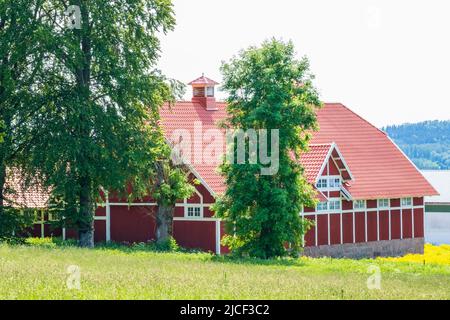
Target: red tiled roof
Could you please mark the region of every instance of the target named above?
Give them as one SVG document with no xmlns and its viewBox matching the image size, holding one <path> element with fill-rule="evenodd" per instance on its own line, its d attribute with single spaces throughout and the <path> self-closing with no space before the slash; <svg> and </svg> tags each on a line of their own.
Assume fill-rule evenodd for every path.
<svg viewBox="0 0 450 320">
<path fill-rule="evenodd" d="M 5 185 L 5 206 L 11 206 L 17 208 L 34 208 L 39 209 L 47 207 L 50 195 L 50 192 L 46 190 L 37 183 L 34 183 L 29 186 L 23 181 L 22 177 L 19 173 L 15 172 L 10 174 Z"/>
<path fill-rule="evenodd" d="M 194 80 L 187 84 L 190 85 L 215 85 L 219 84 L 215 81 L 202 75 L 202 76 Z"/>
<path fill-rule="evenodd" d="M 354 199 L 394 198 L 412 196 L 436 195 L 436 191 L 428 182 L 411 162 L 389 138 L 386 134 L 359 116 L 343 105 L 338 103 L 325 105 L 317 114 L 320 130 L 313 133 L 312 144 L 330 143 L 335 142 L 338 146 L 348 166 L 352 172 L 354 180 L 349 183 L 348 189 Z"/>
<path fill-rule="evenodd" d="M 166 138 L 172 141 L 171 136 L 174 131 L 178 129 L 184 129 L 190 131 L 193 138 L 193 133 L 195 122 L 201 123 L 202 128 L 204 131 L 212 129 L 218 129 L 218 122 L 226 118 L 226 103 L 216 102 L 217 110 L 211 111 L 207 111 L 200 103 L 194 102 L 186 102 L 178 102 L 171 108 L 166 107 L 162 108 L 160 112 L 162 121 L 161 122 Z M 194 162 L 193 167 L 200 177 L 214 193 L 223 193 L 225 190 L 224 178 L 218 173 L 216 164 L 208 164 L 204 163 L 196 164 Z M 203 147 L 209 142 L 204 140 Z"/>
<path fill-rule="evenodd" d="M 319 132 L 314 132 L 309 153 L 305 153 L 301 157 L 307 179 L 311 182 L 318 173 L 323 162 L 319 166 L 320 160 L 325 158 L 331 144 L 336 143 L 347 165 L 352 172 L 353 179 L 349 184 L 347 188 L 354 199 L 367 199 L 388 197 L 393 198 L 400 197 L 433 195 L 438 194 L 409 160 L 384 133 L 363 119 L 341 104 L 326 104 L 317 114 L 320 128 Z M 217 123 L 226 117 L 225 103 L 217 103 L 218 111 L 206 111 L 204 107 L 198 103 L 190 102 L 178 102 L 171 109 L 163 108 L 161 112 L 162 126 L 168 140 L 175 129 L 185 129 L 192 132 L 194 126 L 194 122 L 198 121 L 202 124 L 203 130 L 213 129 L 217 128 Z M 223 193 L 225 189 L 224 181 L 218 172 L 215 165 L 198 164 L 193 163 L 194 169 L 205 183 L 216 193 Z"/>
<path fill-rule="evenodd" d="M 309 146 L 308 152 L 302 153 L 300 157 L 300 161 L 302 165 L 305 170 L 305 176 L 308 182 L 312 184 L 315 183 L 316 179 L 319 174 L 323 164 L 324 163 L 332 145 L 330 142 L 326 144 L 313 144 Z"/>
</svg>

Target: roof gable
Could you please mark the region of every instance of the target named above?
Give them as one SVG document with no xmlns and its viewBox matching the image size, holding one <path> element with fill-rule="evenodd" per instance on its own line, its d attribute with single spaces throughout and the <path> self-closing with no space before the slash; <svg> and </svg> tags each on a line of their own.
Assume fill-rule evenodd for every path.
<svg viewBox="0 0 450 320">
<path fill-rule="evenodd" d="M 348 185 L 348 190 L 354 199 L 392 198 L 431 195 L 438 193 L 434 189 L 411 162 L 389 138 L 386 134 L 340 103 L 326 104 L 317 114 L 320 129 L 313 133 L 311 143 L 315 144 L 336 142 L 348 166 L 352 170 L 353 180 Z"/>
<path fill-rule="evenodd" d="M 353 176 L 345 160 L 336 143 L 332 142 L 333 143 L 329 144 L 329 149 L 325 158 L 322 164 L 317 177 L 316 177 L 315 181 L 316 183 L 319 176 L 324 175 L 324 171 L 331 158 L 336 166 L 344 182 L 348 181 L 353 180 Z M 302 165 L 305 165 L 303 161 L 302 160 Z M 316 145 L 311 145 L 314 146 Z"/>
</svg>

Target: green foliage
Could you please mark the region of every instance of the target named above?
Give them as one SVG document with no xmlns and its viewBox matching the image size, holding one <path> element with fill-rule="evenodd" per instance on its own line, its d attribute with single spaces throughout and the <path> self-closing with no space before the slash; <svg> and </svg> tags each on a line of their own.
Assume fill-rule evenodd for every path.
<svg viewBox="0 0 450 320">
<path fill-rule="evenodd" d="M 45 29 L 42 23 L 44 1 L 38 0 L 0 0 L 0 7 L 0 217 L 3 213 L 1 207 L 9 205 L 4 193 L 7 173 L 7 168 L 17 168 L 23 166 L 23 162 L 28 158 L 30 151 L 30 145 L 35 137 L 41 133 L 36 130 L 31 134 L 32 121 L 30 121 L 42 106 L 41 81 L 45 75 L 43 68 Z"/>
<path fill-rule="evenodd" d="M 25 239 L 25 244 L 27 245 L 39 247 L 51 248 L 55 248 L 57 245 L 53 240 L 53 238 L 46 237 L 46 238 L 31 237 Z"/>
<path fill-rule="evenodd" d="M 419 169 L 445 170 L 450 169 L 450 121 L 436 121 L 426 121 L 418 123 L 387 126 L 383 129 L 398 145 L 405 153 L 416 165 Z"/>
<path fill-rule="evenodd" d="M 31 210 L 19 209 L 7 207 L 4 207 L 0 216 L 0 240 L 11 239 L 18 236 L 25 234 L 27 229 L 33 225 L 34 217 L 34 212 Z"/>
<path fill-rule="evenodd" d="M 64 14 L 66 8 L 64 2 L 48 0 L 46 4 L 46 14 L 43 20 L 45 35 L 45 72 L 47 76 L 41 85 L 44 104 L 39 113 L 32 118 L 32 125 L 34 137 L 28 171 L 38 173 L 48 187 L 52 188 L 52 203 L 56 205 L 67 224 L 75 226 L 80 232 L 80 241 L 82 245 L 92 246 L 93 212 L 96 202 L 101 202 L 101 189 L 117 191 L 131 200 L 149 194 L 152 188 L 151 178 L 154 173 L 154 164 L 164 153 L 165 143 L 162 134 L 158 128 L 158 111 L 162 104 L 175 98 L 174 90 L 179 90 L 179 83 L 167 79 L 155 68 L 160 49 L 158 36 L 172 30 L 175 23 L 172 5 L 170 0 L 123 0 L 73 1 L 81 10 L 81 29 L 69 29 Z"/>
<path fill-rule="evenodd" d="M 136 250 L 143 249 L 148 251 L 163 252 L 176 252 L 181 251 L 181 248 L 173 237 L 170 237 L 170 238 L 164 241 L 160 242 L 152 241 L 147 243 L 143 243 L 135 244 L 131 247 L 132 250 Z"/>
<path fill-rule="evenodd" d="M 241 52 L 229 62 L 222 65 L 223 80 L 223 88 L 229 95 L 227 101 L 229 118 L 224 122 L 225 127 L 244 130 L 251 129 L 279 129 L 279 171 L 273 175 L 261 175 L 262 164 L 234 164 L 226 163 L 220 167 L 226 179 L 227 189 L 223 197 L 219 199 L 214 208 L 218 216 L 226 221 L 228 235 L 223 242 L 236 254 L 264 258 L 268 258 L 290 254 L 297 255 L 302 246 L 302 238 L 309 225 L 300 218 L 301 206 L 313 205 L 313 191 L 303 176 L 303 170 L 297 159 L 302 151 L 306 151 L 310 135 L 306 132 L 316 128 L 316 109 L 322 105 L 312 83 L 313 77 L 309 72 L 309 64 L 306 58 L 296 59 L 293 44 L 274 40 L 264 42 L 260 48 L 253 47 Z M 248 146 L 246 152 L 248 161 Z"/>
<path fill-rule="evenodd" d="M 0 144 L 4 142 L 4 138 L 5 134 L 4 130 L 5 124 L 3 120 L 0 120 Z"/>
<path fill-rule="evenodd" d="M 180 199 L 189 198 L 194 193 L 195 187 L 188 181 L 187 174 L 187 169 L 181 166 L 175 166 L 169 159 L 170 155 L 167 148 L 165 155 L 166 155 L 167 160 L 159 160 L 156 166 L 157 166 L 155 180 L 153 184 L 152 195 L 158 204 L 166 207 L 175 206 L 177 200 Z M 195 178 L 191 183 L 196 184 L 200 183 Z"/>
</svg>

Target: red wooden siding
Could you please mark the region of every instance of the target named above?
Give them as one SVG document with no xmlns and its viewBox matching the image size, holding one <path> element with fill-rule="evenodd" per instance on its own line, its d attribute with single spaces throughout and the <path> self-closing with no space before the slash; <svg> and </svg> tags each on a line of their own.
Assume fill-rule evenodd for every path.
<svg viewBox="0 0 450 320">
<path fill-rule="evenodd" d="M 341 215 L 339 214 L 330 214 L 330 244 L 340 244 L 341 242 Z"/>
<path fill-rule="evenodd" d="M 342 200 L 342 209 L 345 210 L 352 210 L 353 208 L 353 203 L 352 201 Z"/>
<path fill-rule="evenodd" d="M 390 199 L 390 206 L 393 207 L 400 207 L 400 199 Z"/>
<path fill-rule="evenodd" d="M 402 212 L 402 218 L 403 234 L 403 238 L 412 238 L 412 209 L 403 209 Z"/>
<path fill-rule="evenodd" d="M 329 175 L 340 175 L 340 172 L 336 166 L 333 160 L 330 157 L 328 165 L 329 167 Z"/>
<path fill-rule="evenodd" d="M 356 213 L 355 214 L 355 236 L 356 242 L 365 242 L 365 213 L 363 212 L 358 212 Z"/>
<path fill-rule="evenodd" d="M 94 241 L 97 242 L 105 242 L 106 240 L 106 221 L 104 220 L 98 220 L 94 221 Z"/>
<path fill-rule="evenodd" d="M 377 208 L 377 200 L 367 200 L 366 204 L 368 209 Z"/>
<path fill-rule="evenodd" d="M 377 217 L 377 212 L 368 212 L 367 215 L 367 240 L 370 241 L 377 241 L 378 228 Z"/>
<path fill-rule="evenodd" d="M 187 199 L 187 203 L 200 203 L 200 196 L 196 193 L 195 193 L 190 197 L 192 198 Z"/>
<path fill-rule="evenodd" d="M 416 206 L 422 206 L 424 203 L 424 198 L 422 197 L 418 198 L 413 198 L 413 205 Z"/>
<path fill-rule="evenodd" d="M 414 236 L 415 238 L 420 237 L 424 237 L 424 212 L 423 208 L 418 208 L 414 209 Z"/>
<path fill-rule="evenodd" d="M 389 240 L 389 211 L 380 211 L 379 215 L 380 229 L 379 227 L 380 236 L 380 240 Z"/>
<path fill-rule="evenodd" d="M 97 208 L 95 212 L 95 216 L 106 216 L 106 207 L 103 207 L 101 206 Z"/>
<path fill-rule="evenodd" d="M 317 218 L 318 238 L 318 245 L 327 245 L 328 243 L 328 215 L 318 215 Z"/>
<path fill-rule="evenodd" d="M 174 217 L 184 217 L 184 207 L 177 207 L 175 208 Z"/>
<path fill-rule="evenodd" d="M 329 197 L 332 198 L 340 198 L 340 191 L 330 191 L 329 193 Z"/>
<path fill-rule="evenodd" d="M 204 207 L 203 211 L 204 213 L 204 217 L 214 217 L 214 213 L 215 214 L 209 207 Z"/>
<path fill-rule="evenodd" d="M 174 221 L 174 237 L 177 241 L 179 245 L 186 248 L 197 249 L 201 249 L 207 251 L 216 252 L 215 227 L 216 229 L 215 221 Z"/>
<path fill-rule="evenodd" d="M 130 207 L 126 206 L 111 206 L 111 240 L 118 242 L 146 242 L 154 239 L 155 227 L 154 219 L 149 214 L 152 209 L 151 207 L 137 206 Z"/>
<path fill-rule="evenodd" d="M 342 213 L 343 227 L 343 242 L 346 243 L 353 243 L 353 214 L 351 213 L 344 213 L 343 215 Z"/>
<path fill-rule="evenodd" d="M 392 210 L 391 213 L 391 239 L 400 239 L 401 237 L 400 215 L 400 210 Z"/>
<path fill-rule="evenodd" d="M 315 246 L 315 225 L 313 225 L 308 231 L 305 236 L 305 246 Z M 315 224 L 315 216 L 313 215 L 309 216 L 305 216 L 305 218 L 310 220 L 314 222 Z"/>
</svg>

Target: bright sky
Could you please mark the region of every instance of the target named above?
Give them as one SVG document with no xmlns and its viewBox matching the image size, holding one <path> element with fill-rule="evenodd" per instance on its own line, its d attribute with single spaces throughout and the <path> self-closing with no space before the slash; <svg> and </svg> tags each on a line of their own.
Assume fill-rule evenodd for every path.
<svg viewBox="0 0 450 320">
<path fill-rule="evenodd" d="M 187 83 L 202 74 L 221 82 L 220 66 L 222 60 L 227 60 L 240 50 L 251 45 L 257 45 L 267 38 L 275 37 L 293 41 L 300 56 L 306 55 L 310 59 L 312 72 L 316 75 L 316 84 L 324 102 L 341 102 L 377 126 L 437 119 L 446 120 L 450 118 L 450 0 L 411 1 L 399 0 L 392 1 L 358 0 L 309 0 L 174 0 L 177 23 L 176 30 L 162 39 L 162 55 L 159 66 L 166 75 Z M 191 93 L 189 89 L 186 98 L 190 99 Z M 217 95 L 223 99 L 223 92 Z"/>
</svg>

